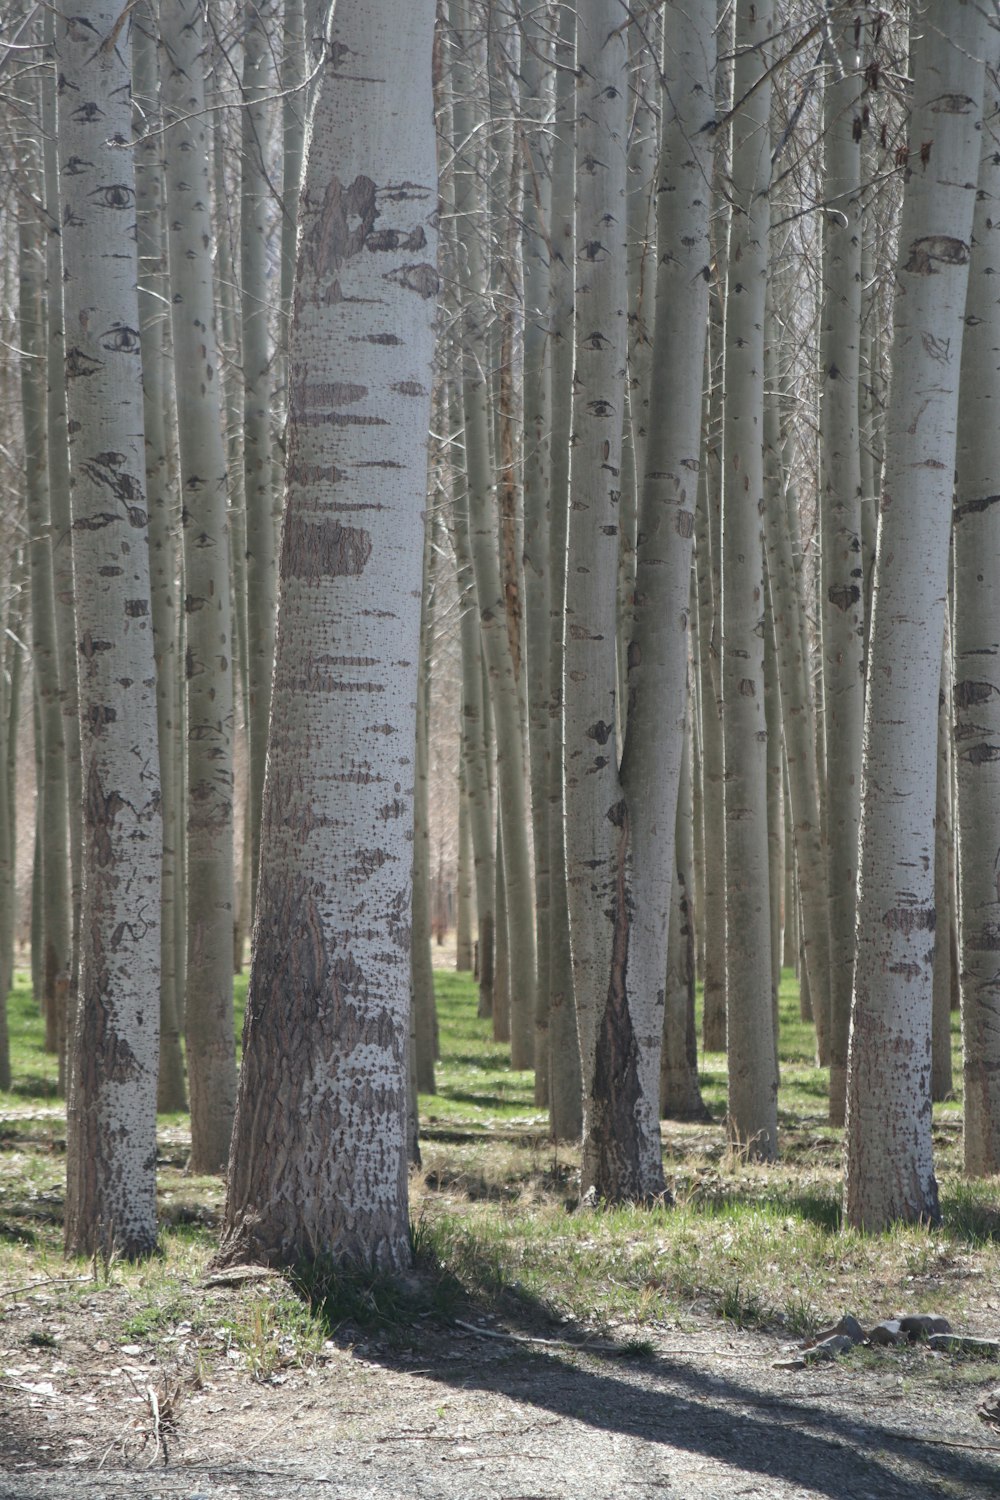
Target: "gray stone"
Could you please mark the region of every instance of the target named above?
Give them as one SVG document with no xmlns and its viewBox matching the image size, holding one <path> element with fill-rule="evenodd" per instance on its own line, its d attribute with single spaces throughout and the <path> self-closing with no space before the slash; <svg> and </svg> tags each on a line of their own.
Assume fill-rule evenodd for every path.
<svg viewBox="0 0 1000 1500">
<path fill-rule="evenodd" d="M 869 1333 L 869 1339 L 871 1343 L 879 1345 L 894 1345 L 902 1342 L 905 1336 L 902 1329 L 901 1321 L 897 1319 L 887 1319 L 874 1326 Z"/>
<path fill-rule="evenodd" d="M 854 1348 L 855 1342 L 848 1334 L 838 1334 L 827 1338 L 803 1351 L 803 1358 L 808 1362 L 831 1359 Z"/>
<path fill-rule="evenodd" d="M 931 1348 L 951 1353 L 965 1354 L 987 1360 L 1000 1360 L 1000 1340 L 963 1336 L 950 1333 L 931 1334 L 928 1341 Z"/>
<path fill-rule="evenodd" d="M 916 1341 L 927 1337 L 931 1335 L 946 1334 L 952 1331 L 950 1322 L 944 1316 L 924 1313 L 906 1316 L 900 1319 L 900 1325 L 903 1333 L 907 1335 L 911 1341 Z"/>
<path fill-rule="evenodd" d="M 866 1333 L 858 1321 L 851 1314 L 844 1314 L 837 1323 L 819 1332 L 805 1347 L 813 1347 L 825 1342 L 832 1337 L 845 1336 L 849 1338 L 853 1344 L 859 1344 L 865 1341 Z"/>
</svg>

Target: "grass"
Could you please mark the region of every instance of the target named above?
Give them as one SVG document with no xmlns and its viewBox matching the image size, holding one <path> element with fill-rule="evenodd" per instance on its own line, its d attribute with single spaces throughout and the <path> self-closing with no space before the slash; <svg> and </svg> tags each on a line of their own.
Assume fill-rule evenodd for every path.
<svg viewBox="0 0 1000 1500">
<path fill-rule="evenodd" d="M 713 1118 L 710 1124 L 663 1124 L 665 1159 L 674 1205 L 594 1211 L 575 1208 L 576 1149 L 548 1141 L 545 1115 L 534 1105 L 530 1073 L 512 1073 L 487 1021 L 478 1019 L 472 977 L 438 970 L 436 979 L 442 1053 L 435 1094 L 420 1097 L 423 1163 L 410 1182 L 416 1274 L 402 1280 L 367 1274 L 339 1275 L 321 1264 L 295 1277 L 220 1293 L 201 1284 L 216 1243 L 221 1181 L 186 1176 L 187 1118 L 161 1115 L 159 1126 L 161 1256 L 139 1266 L 67 1264 L 60 1255 L 64 1124 L 41 1028 L 25 976 L 19 972 L 9 1008 L 15 1088 L 0 1098 L 0 1245 L 7 1288 L 52 1280 L 57 1306 L 100 1299 L 109 1331 L 123 1343 L 198 1350 L 198 1359 L 239 1358 L 253 1377 L 269 1380 L 286 1364 L 314 1358 L 329 1335 L 350 1339 L 358 1328 L 412 1340 L 431 1321 L 491 1313 L 520 1328 L 612 1334 L 623 1353 L 647 1354 L 651 1330 L 711 1317 L 800 1340 L 848 1310 L 865 1323 L 901 1310 L 944 1312 L 964 1332 L 994 1332 L 1000 1318 L 1000 1208 L 995 1182 L 965 1181 L 960 1172 L 960 1099 L 934 1108 L 943 1223 L 935 1232 L 905 1226 L 875 1237 L 841 1227 L 840 1133 L 826 1125 L 825 1080 L 814 1064 L 812 1028 L 800 1019 L 794 975 L 785 974 L 781 988 L 781 1161 L 765 1167 L 729 1155 L 722 1130 L 726 1098 L 725 1056 L 711 1053 L 701 1059 L 701 1087 Z M 241 1027 L 247 980 L 236 978 L 237 1036 Z"/>
</svg>

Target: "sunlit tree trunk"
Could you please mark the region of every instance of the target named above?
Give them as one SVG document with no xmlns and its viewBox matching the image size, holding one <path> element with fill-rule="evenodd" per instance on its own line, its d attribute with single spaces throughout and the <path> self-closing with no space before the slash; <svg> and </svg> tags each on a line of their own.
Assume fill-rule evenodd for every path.
<svg viewBox="0 0 1000 1500">
<path fill-rule="evenodd" d="M 935 1221 L 940 1215 L 930 1139 L 931 1003 L 935 922 L 933 827 L 937 762 L 937 710 L 947 579 L 960 363 L 979 149 L 987 23 L 978 5 L 930 0 L 917 44 L 914 103 L 897 263 L 892 382 L 880 512 L 866 710 L 858 927 L 848 1085 L 846 1212 L 850 1224 L 874 1231 L 895 1220 Z"/>
<path fill-rule="evenodd" d="M 268 269 L 271 190 L 268 173 L 269 98 L 273 85 L 272 53 L 275 44 L 277 0 L 266 0 L 246 8 L 244 28 L 243 101 L 241 112 L 241 197 L 240 240 L 242 360 L 244 389 L 243 438 L 246 556 L 247 685 L 248 689 L 250 882 L 252 892 L 256 890 L 260 821 L 273 663 L 276 574 L 273 471 L 270 434 L 272 394 L 269 318 Z"/>
<path fill-rule="evenodd" d="M 205 109 L 203 13 L 197 0 L 164 0 L 162 11 L 162 89 L 168 133 L 166 184 L 173 343 L 175 363 L 183 513 L 187 703 L 187 974 L 185 1010 L 192 1132 L 191 1170 L 203 1172 L 223 1171 L 228 1157 L 236 1089 L 232 972 L 233 890 L 233 651 L 227 523 L 227 466 L 223 440 L 223 402 L 213 300 L 209 119 Z"/>
<path fill-rule="evenodd" d="M 162 192 L 163 139 L 159 132 L 157 44 L 155 18 L 149 3 L 138 5 L 132 28 L 136 186 L 136 227 L 139 263 L 138 303 L 140 322 L 144 406 L 146 498 L 149 515 L 151 614 L 155 655 L 163 853 L 161 880 L 160 1037 L 158 1108 L 164 1111 L 184 1110 L 187 1105 L 184 1065 L 180 1042 L 179 977 L 176 964 L 179 870 L 178 850 L 180 726 L 178 720 L 179 606 L 178 561 L 170 482 L 173 394 L 165 335 L 168 312 L 168 285 Z"/>
<path fill-rule="evenodd" d="M 856 5 L 839 3 L 831 20 L 833 64 L 824 95 L 826 169 L 821 354 L 822 370 L 820 432 L 822 471 L 821 517 L 823 618 L 822 623 L 826 751 L 826 817 L 829 869 L 827 906 L 830 926 L 829 997 L 830 1123 L 843 1124 L 846 1097 L 846 1070 L 853 965 L 864 692 L 864 583 L 861 525 L 861 455 L 859 425 L 861 310 L 860 142 L 863 132 Z M 821 990 L 813 983 L 814 1010 Z"/>
<path fill-rule="evenodd" d="M 726 384 L 724 450 L 722 642 L 726 833 L 726 965 L 730 1136 L 741 1149 L 767 1159 L 777 1152 L 777 1080 L 773 1047 L 766 799 L 766 741 L 763 658 L 763 599 L 761 516 L 764 495 L 763 452 L 764 331 L 769 221 L 768 194 L 770 171 L 770 84 L 764 77 L 771 58 L 772 7 L 768 0 L 740 0 L 737 6 L 732 165 L 733 206 L 726 305 Z"/>
<path fill-rule="evenodd" d="M 156 1244 L 155 1182 L 162 840 L 144 458 L 133 163 L 119 145 L 131 136 L 129 51 L 126 45 L 95 45 L 94 37 L 112 38 L 120 11 L 106 0 L 85 0 L 57 18 L 56 43 L 60 76 L 58 136 L 64 206 L 62 235 L 66 345 L 65 364 L 70 450 L 83 789 L 81 972 L 67 1121 L 66 1248 L 70 1253 L 135 1256 L 150 1252 Z"/>
<path fill-rule="evenodd" d="M 575 15 L 570 7 L 561 8 L 555 54 L 558 63 L 552 149 L 551 247 L 548 332 L 551 342 L 551 414 L 549 534 L 550 589 L 549 730 L 549 930 L 548 977 L 550 1130 L 555 1139 L 577 1139 L 582 1129 L 583 1108 L 580 1057 L 569 930 L 563 773 L 564 747 L 563 707 L 570 450 L 574 346 L 575 236 L 575 145 L 572 126 L 575 115 Z"/>
<path fill-rule="evenodd" d="M 364 0 L 338 0 L 330 52 L 313 119 L 300 215 L 299 260 L 291 354 L 286 513 L 279 561 L 280 601 L 256 926 L 222 1248 L 223 1257 L 291 1264 L 304 1260 L 401 1270 L 410 1260 L 406 1175 L 412 812 L 422 545 L 435 307 L 437 195 L 431 66 L 434 8 L 428 0 L 398 0 L 375 9 Z"/>
<path fill-rule="evenodd" d="M 504 583 L 499 562 L 495 483 L 491 466 L 489 370 L 483 367 L 488 348 L 483 291 L 487 285 L 476 186 L 482 170 L 477 165 L 480 138 L 471 111 L 475 64 L 479 49 L 473 36 L 467 0 L 452 0 L 456 90 L 453 105 L 455 138 L 461 149 L 454 174 L 459 238 L 458 268 L 462 300 L 462 389 L 469 502 L 471 549 L 482 634 L 482 646 L 493 710 L 497 765 L 497 806 L 501 824 L 508 923 L 507 939 L 511 965 L 511 1056 L 513 1067 L 531 1067 L 534 1055 L 534 1003 L 535 981 L 534 900 L 530 863 L 530 812 L 524 762 L 519 667 L 513 655 Z"/>
<path fill-rule="evenodd" d="M 986 108 L 965 316 L 958 439 L 957 488 L 954 516 L 955 607 L 954 620 L 954 707 L 958 866 L 961 918 L 961 968 L 964 1098 L 964 1165 L 971 1176 L 1000 1172 L 1000 914 L 997 858 L 1000 842 L 1000 613 L 995 561 L 1000 555 L 1000 502 L 997 497 L 1000 468 L 1000 425 L 994 417 L 1000 363 L 1000 303 L 996 293 L 1000 258 L 1000 135 L 996 111 L 1000 97 L 994 45 L 986 80 Z"/>
</svg>

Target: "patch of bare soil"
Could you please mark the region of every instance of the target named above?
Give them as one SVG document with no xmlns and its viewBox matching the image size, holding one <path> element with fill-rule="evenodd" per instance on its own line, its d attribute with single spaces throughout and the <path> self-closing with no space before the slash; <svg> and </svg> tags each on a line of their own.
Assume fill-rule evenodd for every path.
<svg viewBox="0 0 1000 1500">
<path fill-rule="evenodd" d="M 628 1343 L 580 1348 L 545 1339 L 529 1341 L 485 1320 L 480 1331 L 422 1323 L 407 1345 L 345 1329 L 305 1363 L 253 1378 L 245 1351 L 221 1349 L 209 1359 L 196 1343 L 121 1342 L 122 1292 L 112 1286 L 64 1300 L 42 1288 L 6 1302 L 0 1330 L 0 1500 L 261 1500 L 302 1495 L 330 1500 L 597 1500 L 667 1496 L 682 1500 L 743 1496 L 861 1500 L 995 1499 L 1000 1492 L 1000 1433 L 977 1418 L 976 1406 L 1000 1377 L 998 1366 L 962 1364 L 919 1347 L 860 1353 L 795 1372 L 771 1367 L 787 1348 L 778 1338 L 693 1319 L 678 1327 L 634 1330 L 656 1347 L 651 1358 L 623 1358 Z M 231 1291 L 207 1287 L 203 1296 L 222 1320 Z"/>
</svg>

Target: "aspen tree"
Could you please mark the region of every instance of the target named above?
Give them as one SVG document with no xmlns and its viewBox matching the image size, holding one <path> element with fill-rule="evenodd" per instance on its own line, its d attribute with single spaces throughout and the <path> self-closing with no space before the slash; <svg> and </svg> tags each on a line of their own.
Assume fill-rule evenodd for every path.
<svg viewBox="0 0 1000 1500">
<path fill-rule="evenodd" d="M 880 508 L 866 709 L 857 941 L 848 1080 L 846 1215 L 852 1225 L 875 1231 L 896 1220 L 936 1221 L 939 1211 L 931 1142 L 931 1032 L 934 937 L 934 816 L 937 761 L 937 721 L 964 312 L 979 153 L 987 22 L 980 5 L 929 0 L 915 47 L 914 105 L 899 238 L 893 323 L 892 380 Z"/>
<path fill-rule="evenodd" d="M 860 364 L 861 316 L 861 187 L 862 89 L 858 59 L 861 23 L 857 5 L 839 3 L 830 20 L 832 67 L 824 95 L 824 139 L 826 156 L 821 354 L 822 374 L 820 418 L 822 493 L 820 501 L 823 611 L 822 622 L 826 754 L 826 819 L 828 846 L 829 982 L 824 968 L 811 973 L 814 1007 L 829 992 L 830 1122 L 843 1124 L 846 1096 L 846 1073 L 854 940 L 864 692 L 864 587 L 861 523 Z"/>
<path fill-rule="evenodd" d="M 434 7 L 430 0 L 397 0 L 374 8 L 367 0 L 338 0 L 310 134 L 300 212 L 299 254 L 291 346 L 286 506 L 279 562 L 279 609 L 256 925 L 221 1255 L 226 1259 L 291 1264 L 305 1260 L 400 1270 L 410 1262 L 406 1182 L 412 826 L 421 568 L 433 351 L 438 203 L 431 75 Z"/>
<path fill-rule="evenodd" d="M 1000 928 L 996 857 L 1000 842 L 1000 619 L 995 561 L 1000 555 L 1000 505 L 995 498 L 1000 467 L 1000 426 L 994 418 L 1000 338 L 1000 310 L 995 281 L 1000 264 L 1000 129 L 997 118 L 1000 90 L 996 41 L 992 40 L 986 77 L 986 101 L 964 331 L 958 437 L 957 489 L 954 516 L 955 603 L 954 624 L 954 708 L 958 865 L 961 914 L 961 970 L 964 1096 L 964 1164 L 970 1176 L 1000 1172 L 1000 1033 L 997 1023 L 1000 983 L 996 959 Z"/>
<path fill-rule="evenodd" d="M 136 1256 L 150 1252 L 156 1244 L 155 1184 L 162 838 L 145 481 L 130 102 L 130 52 L 117 5 L 106 0 L 75 2 L 57 17 L 56 45 L 59 62 L 58 138 L 64 208 L 62 221 L 67 409 L 69 428 L 83 788 L 81 970 L 67 1122 L 66 1248 L 70 1253 Z"/>
<path fill-rule="evenodd" d="M 725 314 L 726 369 L 724 447 L 722 640 L 726 853 L 726 967 L 730 1137 L 742 1149 L 766 1159 L 777 1150 L 777 1080 L 773 1043 L 766 803 L 766 742 L 763 659 L 763 596 L 761 518 L 763 504 L 764 332 L 769 224 L 770 130 L 770 66 L 773 8 L 768 0 L 739 0 L 736 8 L 732 164 L 733 207 Z"/>
<path fill-rule="evenodd" d="M 165 0 L 161 11 L 162 93 L 167 134 L 166 192 L 172 323 L 180 454 L 185 592 L 185 651 L 187 698 L 187 970 L 185 1011 L 192 1133 L 192 1171 L 224 1171 L 231 1135 L 236 1089 L 232 972 L 233 918 L 233 636 L 231 620 L 226 456 L 223 444 L 223 400 L 214 308 L 209 138 L 209 119 L 205 109 L 203 9 L 198 0 Z"/>
</svg>

